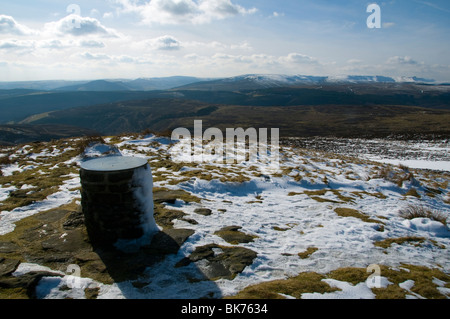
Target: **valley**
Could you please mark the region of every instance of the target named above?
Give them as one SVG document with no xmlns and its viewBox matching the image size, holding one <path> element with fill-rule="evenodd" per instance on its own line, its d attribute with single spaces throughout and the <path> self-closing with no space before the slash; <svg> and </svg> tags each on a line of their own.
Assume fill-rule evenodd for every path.
<svg viewBox="0 0 450 319">
<path fill-rule="evenodd" d="M 346 80 L 332 80 L 322 77 L 293 77 L 248 75 L 229 79 L 203 80 L 191 78 L 168 78 L 160 84 L 161 90 L 131 90 L 128 83 L 139 83 L 141 89 L 157 82 L 143 79 L 129 82 L 94 81 L 73 86 L 64 86 L 47 91 L 23 89 L 0 90 L 0 124 L 55 125 L 66 125 L 94 131 L 104 135 L 141 132 L 145 130 L 167 132 L 179 127 L 192 128 L 194 119 L 203 120 L 206 125 L 223 129 L 230 127 L 279 128 L 282 137 L 310 137 L 314 136 L 361 137 L 371 138 L 395 135 L 434 134 L 446 136 L 449 132 L 450 112 L 450 86 L 443 84 L 432 84 L 424 82 L 397 82 L 393 79 L 382 77 L 352 77 Z M 183 81 L 190 83 L 178 87 Z"/>
</svg>

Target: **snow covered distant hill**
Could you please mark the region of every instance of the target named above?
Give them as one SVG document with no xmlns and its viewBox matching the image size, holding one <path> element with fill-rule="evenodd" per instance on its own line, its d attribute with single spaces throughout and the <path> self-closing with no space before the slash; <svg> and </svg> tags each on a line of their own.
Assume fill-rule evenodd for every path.
<svg viewBox="0 0 450 319">
<path fill-rule="evenodd" d="M 436 83 L 431 79 L 426 79 L 415 77 L 401 77 L 373 76 L 352 75 L 332 76 L 318 76 L 296 75 L 266 74 L 249 74 L 210 81 L 206 81 L 189 84 L 181 88 L 186 89 L 211 90 L 244 90 L 249 89 L 251 90 L 258 89 L 303 85 L 321 85 L 341 83 L 365 84 L 366 83 L 414 83 L 418 84 L 425 83 Z"/>
<path fill-rule="evenodd" d="M 179 76 L 152 78 L 126 79 L 102 79 L 91 81 L 39 81 L 17 82 L 0 82 L 0 90 L 23 89 L 69 91 L 141 91 L 158 90 L 181 89 L 189 89 L 208 90 L 212 91 L 223 90 L 227 91 L 232 90 L 259 89 L 313 84 L 360 83 L 414 83 L 419 84 L 423 83 L 432 84 L 438 84 L 432 79 L 427 79 L 415 77 L 409 77 L 403 76 L 399 77 L 375 76 L 353 75 L 331 76 L 286 75 L 281 74 L 248 74 L 244 75 L 236 76 L 225 78 L 203 78 L 184 76 Z"/>
<path fill-rule="evenodd" d="M 214 91 L 250 90 L 280 87 L 292 86 L 302 84 L 315 84 L 326 83 L 327 77 L 297 75 L 293 76 L 283 75 L 274 75 L 250 74 L 248 75 L 244 75 L 220 79 L 189 84 L 177 89 L 207 90 Z"/>
</svg>

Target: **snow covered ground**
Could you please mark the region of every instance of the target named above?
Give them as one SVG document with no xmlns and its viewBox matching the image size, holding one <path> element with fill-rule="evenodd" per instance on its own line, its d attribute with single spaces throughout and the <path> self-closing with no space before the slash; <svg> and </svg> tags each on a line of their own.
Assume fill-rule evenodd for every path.
<svg viewBox="0 0 450 319">
<path fill-rule="evenodd" d="M 315 137 L 317 138 L 294 138 L 290 140 L 299 146 L 341 154 L 349 155 L 384 163 L 396 165 L 404 165 L 411 168 L 425 169 L 445 171 L 450 171 L 450 147 L 448 139 L 422 140 L 375 139 L 365 139 L 325 138 Z"/>
<path fill-rule="evenodd" d="M 153 170 L 154 186 L 184 190 L 202 199 L 201 203 L 188 203 L 180 201 L 168 206 L 181 210 L 196 221 L 196 226 L 183 220 L 174 220 L 174 227 L 192 229 L 196 232 L 183 244 L 177 255 L 170 255 L 162 262 L 146 270 L 142 277 L 145 286 L 138 288 L 130 282 L 105 285 L 83 277 L 77 279 L 78 289 L 57 289 L 75 280 L 72 275 L 59 278 L 44 277 L 36 289 L 39 298 L 84 298 L 79 290 L 91 286 L 100 287 L 98 298 L 201 298 L 209 294 L 215 297 L 231 296 L 251 285 L 294 276 L 311 271 L 324 274 L 342 267 L 357 267 L 366 268 L 370 265 L 384 265 L 401 268 L 402 263 L 438 268 L 446 273 L 450 273 L 450 229 L 441 223 L 427 218 L 405 219 L 399 216 L 399 211 L 411 204 L 421 204 L 445 214 L 450 223 L 449 174 L 441 171 L 411 170 L 419 163 L 405 161 L 414 176 L 397 183 L 393 178 L 407 173 L 404 168 L 373 162 L 367 159 L 391 162 L 385 157 L 361 152 L 353 158 L 335 154 L 286 146 L 281 149 L 281 160 L 278 172 L 268 173 L 264 163 L 217 164 L 212 162 L 194 165 L 187 164 L 177 171 L 162 167 Z M 192 281 L 192 274 L 202 270 L 202 263 L 179 268 L 174 266 L 183 258 L 190 255 L 197 247 L 213 243 L 225 246 L 231 245 L 215 234 L 221 227 L 239 225 L 242 232 L 254 236 L 254 242 L 238 244 L 257 252 L 257 259 L 233 280 L 221 279 L 214 281 Z M 14 222 L 31 215 L 70 202 L 79 197 L 79 192 L 74 190 L 79 184 L 79 177 L 73 175 L 60 186 L 58 191 L 40 202 L 0 213 L 0 235 L 14 231 Z M 140 138 L 124 137 L 120 139 L 106 139 L 106 143 L 113 143 L 123 156 L 147 157 L 151 166 L 169 154 L 171 145 L 167 139 L 151 136 Z M 329 286 L 338 287 L 341 291 L 327 294 L 309 293 L 301 296 L 305 298 L 375 298 L 367 283 L 355 285 L 327 278 Z M 448 157 L 449 144 L 442 143 L 438 146 L 429 144 L 416 145 L 417 149 L 433 159 L 433 152 L 440 152 L 440 158 L 427 168 L 450 171 Z M 386 248 L 375 244 L 384 240 L 419 236 L 423 241 L 418 244 L 393 244 Z M 26 165 L 15 163 L 1 167 L 4 176 L 26 169 Z M 91 157 L 112 149 L 101 144 L 87 150 Z M 11 184 L 0 187 L 0 201 L 5 200 L 14 188 Z M 39 265 L 24 263 L 16 270 L 17 274 L 43 267 Z M 340 215 L 338 209 L 349 209 L 370 219 Z M 58 156 L 59 151 L 30 155 L 28 161 L 44 156 Z M 209 208 L 213 212 L 210 216 L 196 215 L 195 208 Z M 299 258 L 298 254 L 313 246 L 316 250 L 307 258 Z M 380 282 L 381 288 L 390 284 L 381 272 Z M 210 173 L 210 178 L 203 177 L 195 172 Z M 79 163 L 82 158 L 76 157 L 71 162 Z M 415 284 L 404 282 L 405 289 Z M 418 196 L 407 192 L 414 188 Z M 442 287 L 447 297 L 450 289 Z M 409 297 L 419 298 L 412 292 Z M 379 173 L 388 170 L 390 175 Z M 234 182 L 238 177 L 243 182 Z M 417 160 L 424 160 L 421 154 Z M 436 190 L 432 195 L 430 189 Z"/>
</svg>

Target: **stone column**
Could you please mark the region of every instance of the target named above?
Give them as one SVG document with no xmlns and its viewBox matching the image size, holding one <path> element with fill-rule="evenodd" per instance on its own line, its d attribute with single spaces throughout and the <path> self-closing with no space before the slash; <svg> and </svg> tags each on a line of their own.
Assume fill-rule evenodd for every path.
<svg viewBox="0 0 450 319">
<path fill-rule="evenodd" d="M 131 157 L 113 156 L 87 161 L 81 164 L 80 176 L 82 188 L 82 208 L 89 237 L 93 244 L 116 244 L 120 241 L 138 241 L 148 235 L 158 231 L 153 215 L 152 177 L 150 168 L 146 159 Z"/>
</svg>

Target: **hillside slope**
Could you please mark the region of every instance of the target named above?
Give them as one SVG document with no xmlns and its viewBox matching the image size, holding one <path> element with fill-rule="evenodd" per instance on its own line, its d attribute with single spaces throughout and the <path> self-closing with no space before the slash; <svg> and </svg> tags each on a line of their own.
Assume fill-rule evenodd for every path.
<svg viewBox="0 0 450 319">
<path fill-rule="evenodd" d="M 85 136 L 98 135 L 99 133 L 90 129 L 58 124 L 54 125 L 50 124 L 32 125 L 22 124 L 17 124 L 13 125 L 0 125 L 0 145 L 14 145 L 32 142 L 38 142 L 55 140 L 63 138 L 78 137 Z"/>
<path fill-rule="evenodd" d="M 223 130 L 227 128 L 279 128 L 282 136 L 300 137 L 305 136 L 380 137 L 399 134 L 433 134 L 448 135 L 450 131 L 448 124 L 450 120 L 450 110 L 429 109 L 416 107 L 393 105 L 337 105 L 333 104 L 300 106 L 241 106 L 210 104 L 192 100 L 170 99 L 153 99 L 149 100 L 122 102 L 51 112 L 47 116 L 30 123 L 39 124 L 61 124 L 78 126 L 95 130 L 105 135 L 112 135 L 127 132 L 141 132 L 146 129 L 157 131 L 169 131 L 178 127 L 193 128 L 194 120 L 203 120 L 204 127 L 217 127 Z"/>
<path fill-rule="evenodd" d="M 151 80 L 142 79 L 127 83 L 122 82 L 95 81 L 90 83 L 73 86 L 70 91 L 0 90 L 0 110 L 2 114 L 0 124 L 5 124 L 12 121 L 19 122 L 30 116 L 46 112 L 68 109 L 74 107 L 90 106 L 107 103 L 114 103 L 130 100 L 173 98 L 197 101 L 212 104 L 251 106 L 271 106 L 352 105 L 395 105 L 414 106 L 437 109 L 450 109 L 450 86 L 407 83 L 344 83 L 338 82 L 308 85 L 300 85 L 292 87 L 258 87 L 258 89 L 250 89 L 235 83 L 232 90 L 217 90 L 179 89 L 148 91 L 135 91 L 139 86 L 153 85 Z M 137 86 L 132 91 L 127 88 L 133 85 Z M 176 79 L 170 79 L 169 83 L 175 83 Z M 183 78 L 179 81 L 189 80 Z"/>
<path fill-rule="evenodd" d="M 13 122 L 17 123 L 31 116 L 47 112 L 66 109 L 74 107 L 78 107 L 138 99 L 146 99 L 160 96 L 160 94 L 173 97 L 173 94 L 169 93 L 154 91 L 145 92 L 135 91 L 97 92 L 63 92 L 41 91 L 17 90 L 8 90 L 0 91 L 0 112 L 2 115 L 0 119 L 0 124 L 12 124 L 8 122 Z"/>
</svg>

